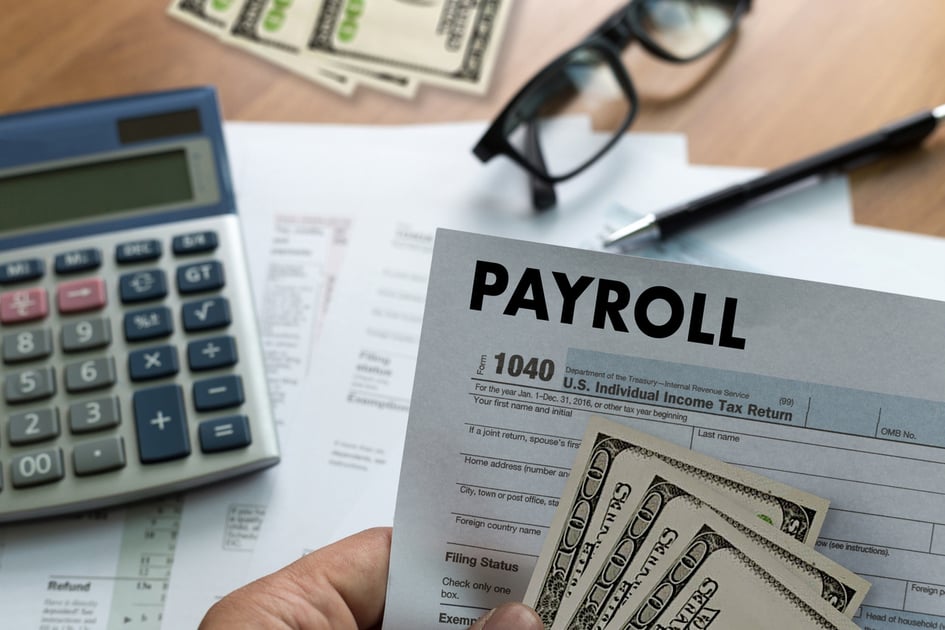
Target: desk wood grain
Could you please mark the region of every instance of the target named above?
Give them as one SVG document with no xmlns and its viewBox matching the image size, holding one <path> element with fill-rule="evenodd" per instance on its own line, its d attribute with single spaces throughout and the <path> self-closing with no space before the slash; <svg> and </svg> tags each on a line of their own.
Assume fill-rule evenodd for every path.
<svg viewBox="0 0 945 630">
<path fill-rule="evenodd" d="M 653 60 L 635 46 L 625 56 L 644 104 L 633 129 L 687 133 L 691 162 L 772 168 L 872 130 L 894 120 L 945 101 L 945 3 L 940 0 L 756 0 L 735 42 L 719 61 L 681 67 Z M 424 86 L 413 101 L 361 89 L 352 98 L 341 97 L 238 50 L 231 49 L 164 14 L 168 0 L 100 0 L 85 2 L 4 0 L 0 28 L 0 113 L 133 92 L 213 83 L 219 89 L 225 118 L 237 120 L 388 124 L 490 119 L 519 86 L 547 61 L 580 38 L 620 3 L 612 0 L 518 0 L 514 5 L 490 91 L 477 97 Z M 945 236 L 945 131 L 940 130 L 922 147 L 859 170 L 850 177 L 856 218 L 859 223 Z"/>
</svg>

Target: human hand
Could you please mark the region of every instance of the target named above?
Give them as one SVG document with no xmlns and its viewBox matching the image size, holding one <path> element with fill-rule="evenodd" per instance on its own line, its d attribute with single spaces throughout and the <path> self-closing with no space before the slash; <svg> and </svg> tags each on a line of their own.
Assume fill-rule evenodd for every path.
<svg viewBox="0 0 945 630">
<path fill-rule="evenodd" d="M 207 613 L 198 630 L 226 630 L 256 628 L 292 630 L 366 630 L 380 627 L 385 600 L 391 540 L 391 528 L 374 528 L 356 534 L 308 554 L 286 567 L 234 591 L 215 604 Z M 543 625 L 533 610 L 521 603 L 506 603 L 491 611 L 473 625 L 469 630 L 542 630 Z"/>
</svg>

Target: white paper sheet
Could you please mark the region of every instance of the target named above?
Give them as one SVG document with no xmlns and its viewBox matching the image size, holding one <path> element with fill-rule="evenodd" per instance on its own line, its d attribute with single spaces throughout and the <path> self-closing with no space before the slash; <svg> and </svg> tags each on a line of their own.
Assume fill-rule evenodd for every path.
<svg viewBox="0 0 945 630">
<path fill-rule="evenodd" d="M 278 411 L 283 462 L 265 475 L 199 491 L 186 496 L 175 565 L 164 613 L 164 628 L 193 627 L 213 601 L 247 581 L 275 569 L 307 551 L 370 525 L 391 524 L 402 440 L 419 331 L 433 224 L 474 225 L 485 231 L 549 238 L 574 237 L 593 244 L 589 225 L 602 226 L 592 213 L 607 210 L 613 193 L 602 182 L 639 190 L 641 200 L 660 197 L 656 174 L 684 168 L 686 157 L 685 138 L 675 134 L 638 134 L 619 145 L 614 162 L 629 169 L 626 178 L 603 172 L 561 187 L 559 209 L 536 219 L 528 207 L 526 181 L 519 169 L 499 162 L 483 168 L 469 152 L 484 125 L 480 123 L 383 128 L 229 123 L 226 128 L 230 159 L 245 229 L 254 286 L 296 295 L 296 304 L 305 304 L 310 317 L 298 319 L 293 331 L 281 330 L 299 340 L 284 378 L 295 383 L 280 388 L 284 407 Z M 259 518 L 259 541 L 246 536 L 236 548 L 221 543 L 231 513 L 250 506 Z M 563 120 L 563 132 L 574 134 L 574 146 L 593 142 L 585 118 Z M 306 282 L 330 286 L 330 299 L 318 300 L 320 292 L 304 297 Z M 256 292 L 264 330 L 268 305 L 263 292 Z M 319 238 L 328 225 L 340 226 L 335 238 Z M 282 281 L 272 279 L 273 267 L 284 270 Z"/>
<path fill-rule="evenodd" d="M 180 515 L 181 499 L 173 496 L 134 504 L 126 507 L 21 524 L 6 524 L 0 531 L 0 587 L 4 609 L 1 626 L 20 629 L 75 628 L 98 630 L 126 627 L 130 622 L 143 629 L 160 628 L 166 587 L 169 582 Z"/>
</svg>

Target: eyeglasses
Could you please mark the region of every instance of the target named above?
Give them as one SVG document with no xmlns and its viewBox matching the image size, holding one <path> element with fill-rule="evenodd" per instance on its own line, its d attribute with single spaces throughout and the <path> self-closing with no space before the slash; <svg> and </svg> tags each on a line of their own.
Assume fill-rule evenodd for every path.
<svg viewBox="0 0 945 630">
<path fill-rule="evenodd" d="M 663 60 L 678 63 L 690 62 L 709 53 L 733 34 L 740 18 L 749 10 L 751 0 L 632 0 L 608 18 L 584 40 L 548 64 L 519 91 L 502 111 L 472 150 L 483 163 L 500 154 L 511 159 L 531 175 L 532 205 L 540 211 L 556 204 L 554 185 L 582 172 L 610 149 L 630 126 L 638 109 L 638 97 L 619 52 L 637 39 L 648 52 Z M 553 118 L 571 106 L 585 113 L 603 113 L 608 120 L 620 121 L 611 134 L 594 134 L 600 142 L 576 152 L 556 128 Z"/>
</svg>

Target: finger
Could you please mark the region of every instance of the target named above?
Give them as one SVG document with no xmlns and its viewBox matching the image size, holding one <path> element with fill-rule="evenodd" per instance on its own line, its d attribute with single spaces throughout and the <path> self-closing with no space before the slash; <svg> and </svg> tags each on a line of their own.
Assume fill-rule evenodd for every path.
<svg viewBox="0 0 945 630">
<path fill-rule="evenodd" d="M 322 610 L 336 614 L 340 623 L 347 615 L 353 616 L 357 628 L 368 628 L 380 622 L 383 613 L 389 565 L 391 538 L 391 528 L 375 528 L 351 536 L 305 556 L 287 567 L 288 576 L 294 581 L 299 592 L 305 599 L 322 605 Z M 333 597 L 336 592 L 340 599 Z"/>
<path fill-rule="evenodd" d="M 480 618 L 469 630 L 543 630 L 543 624 L 535 611 L 524 604 L 516 602 L 510 602 L 501 605 Z"/>
<path fill-rule="evenodd" d="M 334 630 L 359 630 L 376 626 L 382 618 L 389 564 L 391 528 L 374 528 L 351 536 L 306 555 L 288 566 L 237 590 L 218 602 L 208 613 L 200 627 L 204 630 L 257 627 L 294 629 L 327 628 Z"/>
</svg>

